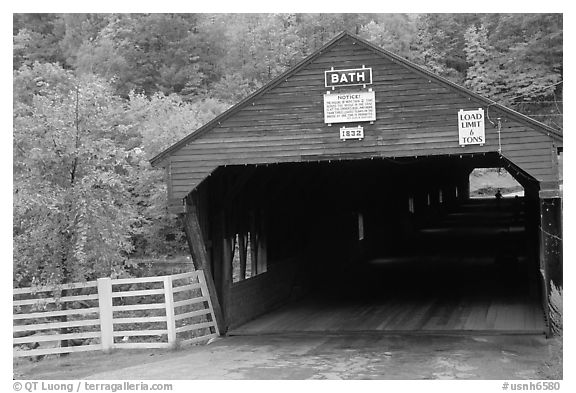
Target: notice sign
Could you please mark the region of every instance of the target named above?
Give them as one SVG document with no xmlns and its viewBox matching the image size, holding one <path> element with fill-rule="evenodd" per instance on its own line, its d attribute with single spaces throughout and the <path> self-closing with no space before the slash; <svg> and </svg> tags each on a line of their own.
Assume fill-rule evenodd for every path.
<svg viewBox="0 0 576 393">
<path fill-rule="evenodd" d="M 479 108 L 480 109 L 467 111 L 461 110 L 458 113 L 459 143 L 461 146 L 481 144 L 482 146 L 485 142 L 485 130 L 484 113 L 483 109 Z"/>
<path fill-rule="evenodd" d="M 376 120 L 375 99 L 375 94 L 372 90 L 367 92 L 361 92 L 334 94 L 324 94 L 324 122 L 328 124 L 337 123 L 353 122 L 372 121 Z"/>
</svg>

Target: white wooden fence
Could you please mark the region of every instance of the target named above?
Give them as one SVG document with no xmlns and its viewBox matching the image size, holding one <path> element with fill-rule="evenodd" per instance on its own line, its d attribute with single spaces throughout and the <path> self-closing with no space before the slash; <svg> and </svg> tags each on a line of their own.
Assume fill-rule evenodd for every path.
<svg viewBox="0 0 576 393">
<path fill-rule="evenodd" d="M 98 350 L 107 352 L 113 349 L 156 348 L 170 348 L 180 345 L 205 341 L 219 335 L 203 271 L 199 270 L 194 272 L 154 277 L 119 279 L 102 278 L 96 281 L 61 285 L 56 289 L 52 287 L 20 288 L 13 290 L 13 335 L 14 357 L 34 356 Z"/>
</svg>

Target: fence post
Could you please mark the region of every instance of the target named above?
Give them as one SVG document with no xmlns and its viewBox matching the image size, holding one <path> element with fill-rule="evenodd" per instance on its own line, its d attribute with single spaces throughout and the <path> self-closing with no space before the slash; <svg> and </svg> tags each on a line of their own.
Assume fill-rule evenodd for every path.
<svg viewBox="0 0 576 393">
<path fill-rule="evenodd" d="M 106 353 L 110 352 L 114 345 L 113 326 L 112 295 L 112 287 L 111 278 L 98 278 L 97 283 L 100 321 L 101 339 L 102 350 Z"/>
<path fill-rule="evenodd" d="M 172 276 L 166 276 L 163 281 L 164 281 L 165 304 L 166 310 L 167 333 L 168 339 L 168 343 L 171 348 L 174 348 L 176 344 L 176 332 L 175 319 L 174 304 L 173 293 Z"/>
</svg>

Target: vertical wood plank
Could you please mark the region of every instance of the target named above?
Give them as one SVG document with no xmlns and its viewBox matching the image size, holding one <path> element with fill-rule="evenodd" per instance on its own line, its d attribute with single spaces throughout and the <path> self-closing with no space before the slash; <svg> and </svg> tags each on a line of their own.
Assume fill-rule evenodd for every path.
<svg viewBox="0 0 576 393">
<path fill-rule="evenodd" d="M 169 201 L 173 198 L 172 176 L 172 160 L 170 156 L 167 163 L 165 167 L 165 173 L 167 185 L 167 197 Z"/>
<path fill-rule="evenodd" d="M 217 325 L 221 333 L 225 332 L 222 311 L 210 265 L 207 255 L 205 244 L 198 219 L 197 208 L 193 198 L 187 198 L 186 211 L 184 215 L 184 227 L 188 241 L 192 257 L 195 262 L 195 266 L 199 266 L 204 272 L 206 283 L 210 298 L 211 298 Z"/>
<path fill-rule="evenodd" d="M 111 278 L 99 278 L 97 281 L 99 308 L 99 312 L 101 336 L 101 340 L 102 350 L 106 353 L 110 352 L 114 347 L 113 328 L 112 292 L 112 283 Z"/>
<path fill-rule="evenodd" d="M 231 309 L 230 311 L 230 302 L 232 279 L 232 271 L 233 255 L 235 239 L 232 234 L 228 218 L 225 211 L 222 211 L 221 221 L 224 229 L 223 234 L 224 236 L 222 244 L 223 248 L 222 253 L 223 257 L 221 262 L 222 264 L 221 290 L 222 294 L 222 299 L 221 303 L 223 311 L 224 321 L 226 327 L 230 320 Z"/>
<path fill-rule="evenodd" d="M 258 233 L 256 215 L 254 211 L 251 211 L 249 215 L 250 238 L 249 239 L 250 244 L 251 262 L 251 276 L 254 276 L 260 273 L 258 270 L 258 262 L 257 264 L 258 256 L 258 242 L 259 244 Z"/>
<path fill-rule="evenodd" d="M 222 269 L 222 261 L 224 257 L 224 252 L 223 254 L 224 246 L 223 244 L 224 240 L 223 229 L 220 224 L 220 220 L 216 220 L 212 226 L 212 261 L 211 265 L 213 269 L 212 273 L 213 277 L 212 277 L 215 284 L 215 287 L 220 300 L 222 300 L 223 296 L 222 289 L 222 278 L 223 274 Z"/>
<path fill-rule="evenodd" d="M 257 268 L 258 274 L 263 273 L 267 271 L 267 227 L 266 217 L 263 210 L 260 215 L 260 230 L 258 236 Z"/>
<path fill-rule="evenodd" d="M 240 267 L 239 280 L 241 281 L 245 279 L 246 277 L 247 249 L 247 233 L 240 233 L 238 237 L 239 245 L 239 255 Z"/>
<path fill-rule="evenodd" d="M 164 287 L 165 301 L 166 315 L 167 331 L 168 343 L 169 347 L 174 348 L 176 345 L 176 332 L 175 317 L 174 306 L 173 291 L 172 276 L 166 276 L 163 281 Z"/>
</svg>

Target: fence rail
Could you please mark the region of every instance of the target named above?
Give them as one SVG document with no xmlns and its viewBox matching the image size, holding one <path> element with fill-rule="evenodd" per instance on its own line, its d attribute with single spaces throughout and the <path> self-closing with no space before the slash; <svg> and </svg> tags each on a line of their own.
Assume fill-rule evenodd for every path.
<svg viewBox="0 0 576 393">
<path fill-rule="evenodd" d="M 13 290 L 13 357 L 37 356 L 99 350 L 107 352 L 113 349 L 156 348 L 167 348 L 204 341 L 219 335 L 203 271 L 199 270 L 194 272 L 152 277 L 120 279 L 103 278 L 93 282 L 65 284 L 57 288 L 47 287 L 18 288 Z"/>
</svg>

